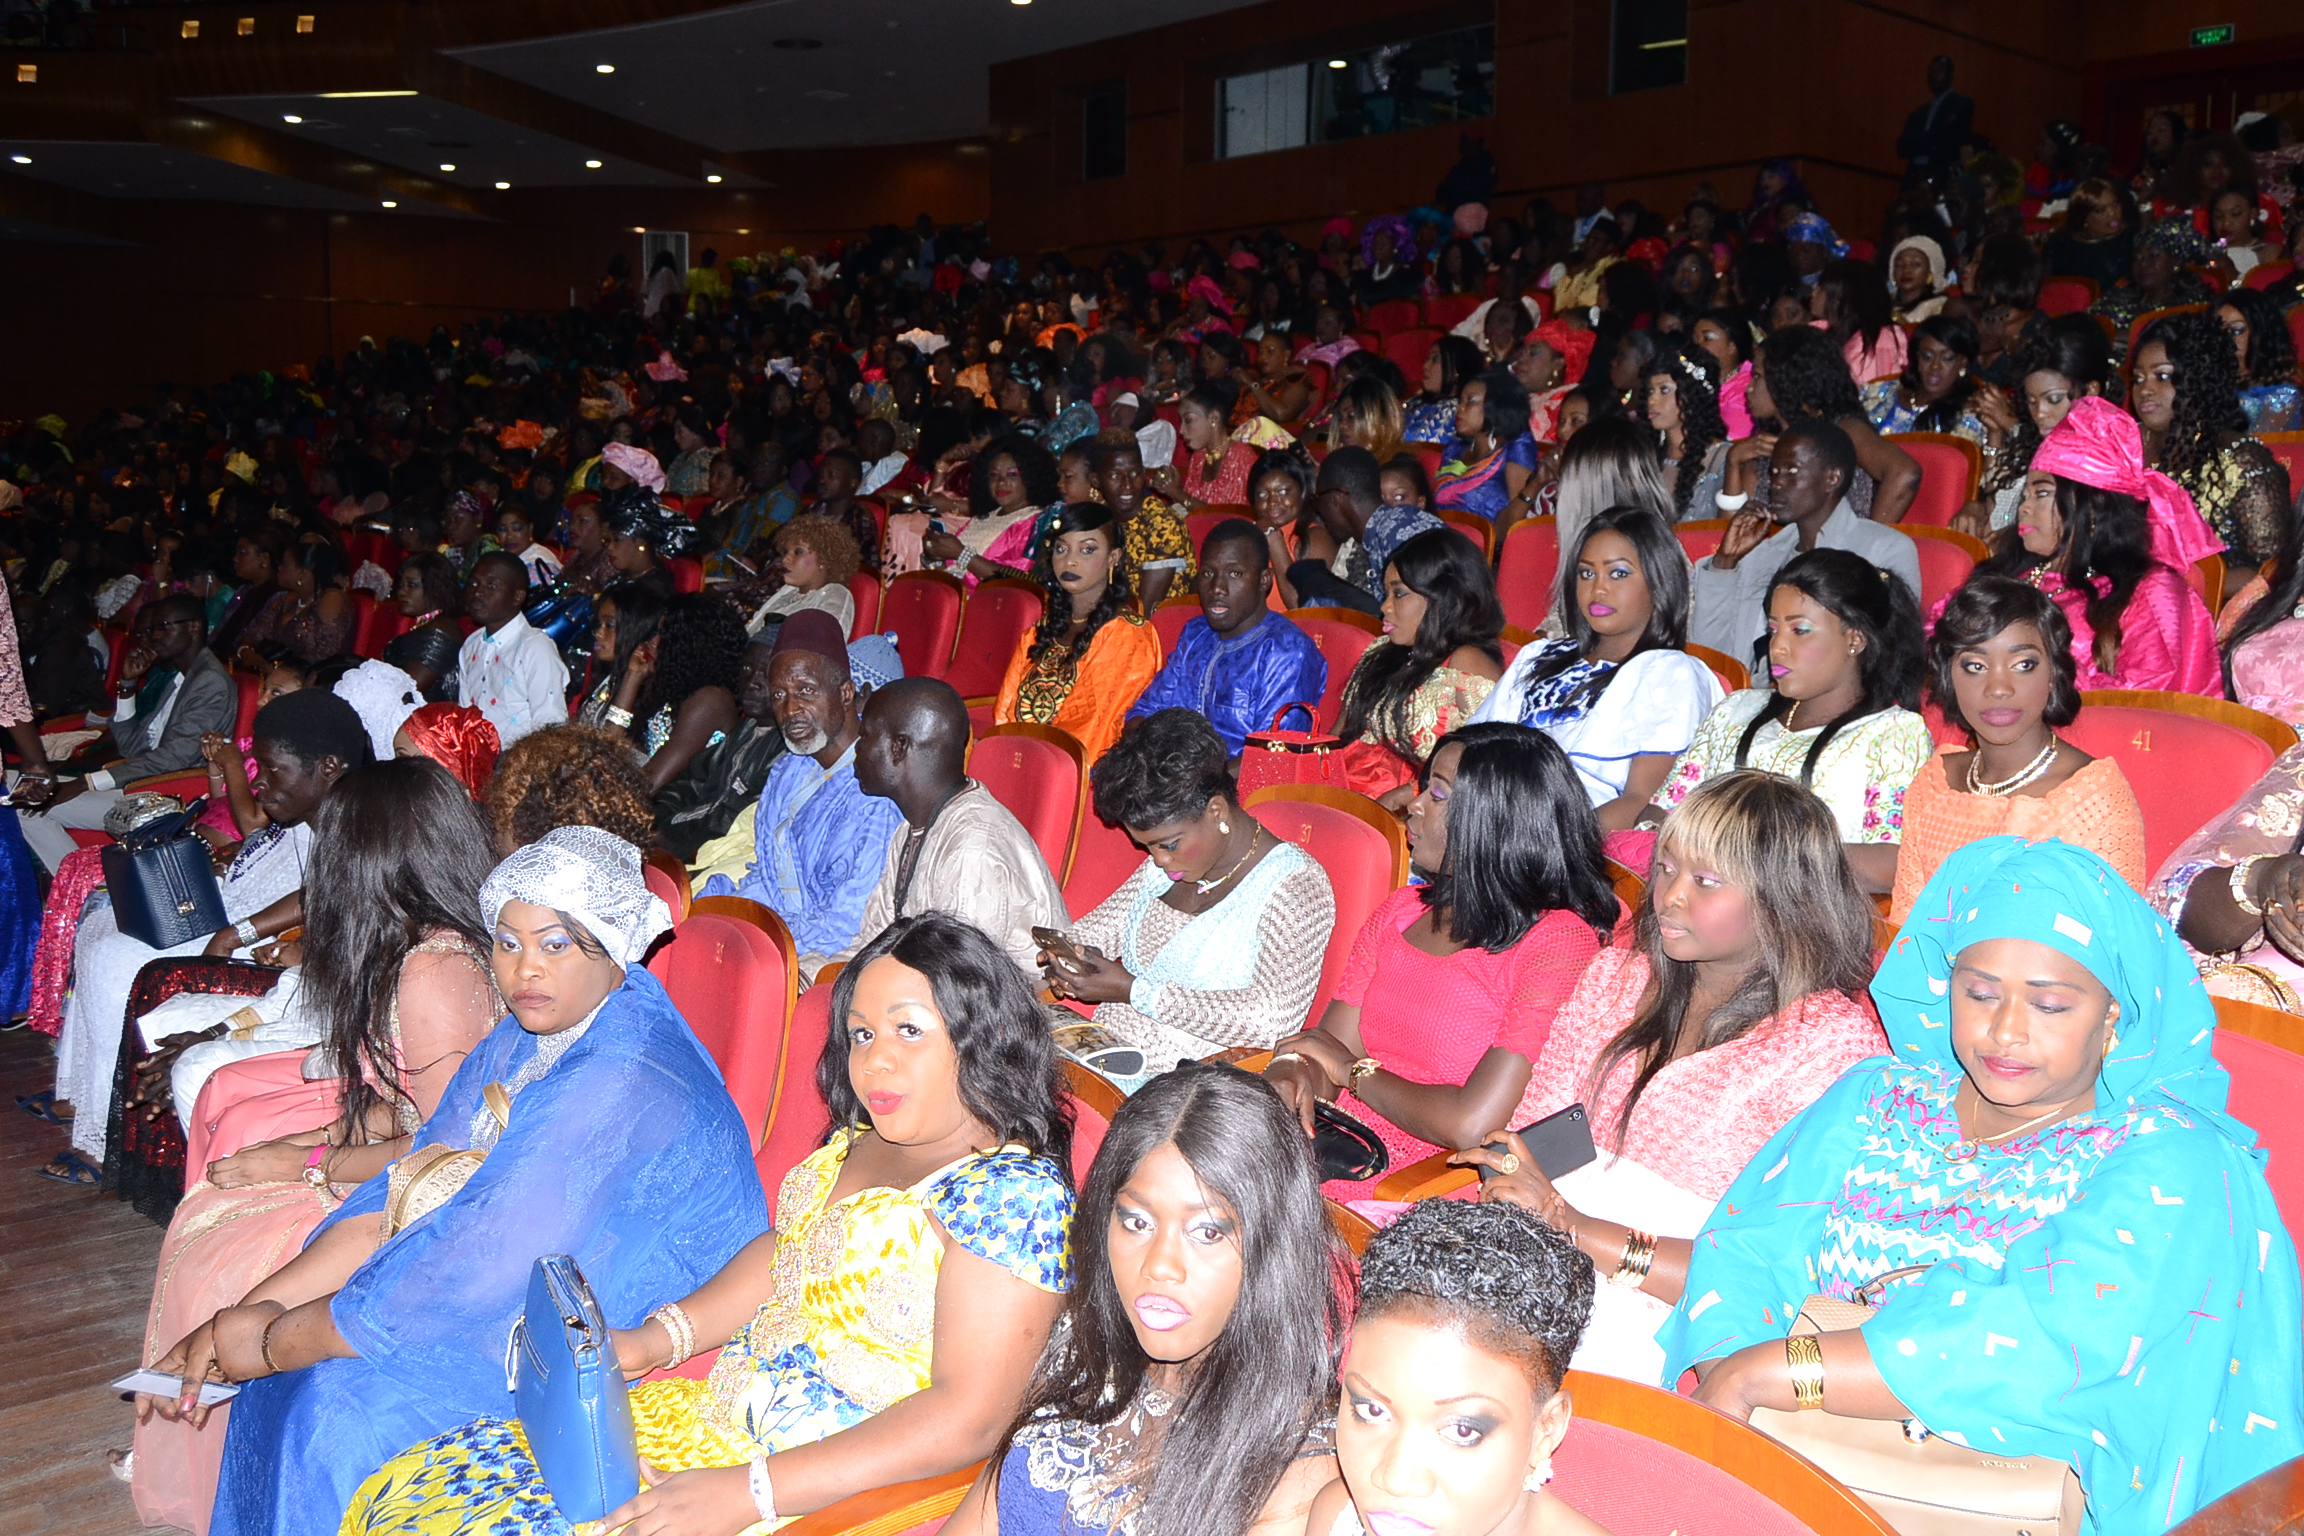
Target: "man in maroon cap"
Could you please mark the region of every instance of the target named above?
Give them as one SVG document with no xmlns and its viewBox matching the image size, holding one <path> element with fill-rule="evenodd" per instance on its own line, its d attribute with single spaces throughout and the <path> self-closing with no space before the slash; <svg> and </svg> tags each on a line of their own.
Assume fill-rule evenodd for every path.
<svg viewBox="0 0 2304 1536">
<path fill-rule="evenodd" d="M 770 661 L 770 705 L 788 750 L 770 768 L 756 811 L 753 863 L 739 881 L 714 874 L 699 895 L 737 895 L 761 902 L 783 917 L 800 951 L 804 979 L 853 943 L 891 840 L 905 818 L 894 801 L 869 795 L 858 785 L 854 767 L 860 719 L 839 623 L 819 610 L 801 610 L 785 617 Z"/>
</svg>

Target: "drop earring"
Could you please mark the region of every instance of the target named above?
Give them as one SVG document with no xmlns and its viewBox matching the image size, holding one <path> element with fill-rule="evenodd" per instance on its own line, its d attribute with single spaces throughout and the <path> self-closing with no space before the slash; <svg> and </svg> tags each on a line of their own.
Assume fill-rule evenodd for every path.
<svg viewBox="0 0 2304 1536">
<path fill-rule="evenodd" d="M 1552 1480 L 1554 1473 L 1551 1458 L 1547 1456 L 1530 1470 L 1523 1481 L 1523 1489 L 1529 1491 L 1538 1491 Z"/>
</svg>

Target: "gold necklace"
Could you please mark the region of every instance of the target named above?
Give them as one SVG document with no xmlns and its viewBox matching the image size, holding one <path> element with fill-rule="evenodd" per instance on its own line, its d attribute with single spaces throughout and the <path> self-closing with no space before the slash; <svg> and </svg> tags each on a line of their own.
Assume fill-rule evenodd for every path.
<svg viewBox="0 0 2304 1536">
<path fill-rule="evenodd" d="M 2068 1106 L 2053 1109 L 2008 1131 L 1984 1138 L 1962 1138 L 1946 1150 L 1947 1161 L 1960 1162 L 1971 1160 L 1982 1149 L 2010 1139 L 2048 1120 L 2070 1112 Z M 1957 1113 L 1957 1095 L 1954 1109 Z"/>
<path fill-rule="evenodd" d="M 1256 835 L 1251 831 L 1248 847 L 1239 860 L 1223 875 L 1211 880 L 1195 880 L 1194 884 L 1200 894 L 1206 895 L 1225 884 L 1244 867 L 1255 851 Z"/>
</svg>

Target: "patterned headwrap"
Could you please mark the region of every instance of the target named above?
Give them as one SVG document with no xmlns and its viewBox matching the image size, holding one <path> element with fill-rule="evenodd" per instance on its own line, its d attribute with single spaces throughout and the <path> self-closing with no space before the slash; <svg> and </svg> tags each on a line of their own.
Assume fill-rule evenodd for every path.
<svg viewBox="0 0 2304 1536">
<path fill-rule="evenodd" d="M 1233 308 L 1220 287 L 1213 278 L 1204 274 L 1194 277 L 1187 285 L 1186 291 L 1189 296 L 1201 298 L 1215 311 L 1226 316 L 1232 315 Z"/>
<path fill-rule="evenodd" d="M 2182 216 L 2170 216 L 2146 227 L 2139 236 L 2139 245 L 2162 252 L 2180 266 L 2205 265 L 2212 257 L 2212 249 L 2204 236 L 2189 218 Z"/>
<path fill-rule="evenodd" d="M 226 457 L 223 467 L 226 473 L 239 479 L 245 483 L 252 484 L 257 468 L 256 461 L 243 451 L 235 450 Z"/>
<path fill-rule="evenodd" d="M 1892 248 L 1888 265 L 1890 290 L 1893 294 L 1893 274 L 1896 258 L 1908 249 L 1920 252 L 1927 264 L 1930 276 L 1930 293 L 1942 293 L 1945 287 L 1946 263 L 1941 246 L 1932 236 L 1914 235 L 1901 240 Z"/>
<path fill-rule="evenodd" d="M 651 492 L 661 494 L 666 484 L 665 472 L 653 454 L 644 449 L 619 442 L 609 442 L 602 451 L 601 457 L 621 470 L 637 484 Z"/>
<path fill-rule="evenodd" d="M 499 733 L 477 708 L 442 702 L 423 705 L 409 716 L 401 727 L 421 752 L 449 770 L 477 800 L 491 779 L 501 750 Z"/>
<path fill-rule="evenodd" d="M 687 372 L 682 369 L 669 350 L 660 350 L 657 359 L 645 365 L 644 371 L 653 379 L 660 383 L 685 382 L 688 378 Z"/>
<path fill-rule="evenodd" d="M 1570 385 L 1582 381 L 1597 340 L 1593 331 L 1569 326 L 1565 321 L 1554 318 L 1538 326 L 1530 335 L 1529 339 L 1543 342 L 1563 357 L 1566 363 L 1565 379 Z"/>
<path fill-rule="evenodd" d="M 1839 239 L 1827 220 L 1813 212 L 1801 212 L 1790 219 L 1783 225 L 1783 238 L 1787 244 L 1798 242 L 1817 244 L 1828 248 L 1835 259 L 1847 256 L 1849 248 L 1846 242 Z"/>
<path fill-rule="evenodd" d="M 2170 477 L 2145 465 L 2139 425 L 2126 412 L 2100 396 L 2085 396 L 2075 401 L 2065 419 L 2045 436 L 2029 468 L 2146 502 L 2152 558 L 2180 573 L 2223 547 L 2223 540 L 2212 531 L 2187 491 Z"/>
<path fill-rule="evenodd" d="M 2256 1134 L 2223 1115 L 2230 1079 L 2211 1054 L 2216 1014 L 2195 966 L 2170 927 L 2099 855 L 2065 843 L 2002 836 L 1973 841 L 1949 857 L 1924 888 L 1870 987 L 1894 1055 L 1903 1063 L 1932 1063 L 1950 1075 L 1961 1072 L 1950 1042 L 1950 995 L 1952 967 L 1966 946 L 1993 939 L 2020 938 L 2048 946 L 2085 966 L 2119 1001 L 2118 1044 L 2106 1057 L 2095 1090 L 2099 1110 L 2136 1109 L 2144 1096 L 2163 1093 L 2249 1148 Z"/>
<path fill-rule="evenodd" d="M 696 537 L 696 527 L 683 514 L 663 505 L 654 490 L 635 484 L 607 494 L 600 503 L 600 514 L 613 535 L 635 537 L 665 558 L 680 555 Z"/>
<path fill-rule="evenodd" d="M 533 450 L 543 446 L 545 439 L 544 430 L 540 423 L 525 419 L 519 419 L 498 433 L 498 442 L 500 447 L 507 450 Z"/>
<path fill-rule="evenodd" d="M 1389 232 L 1393 237 L 1395 249 L 1395 262 L 1402 265 L 1413 263 L 1418 255 L 1414 233 L 1406 220 L 1394 215 L 1381 215 L 1368 221 L 1361 229 L 1360 252 L 1363 260 L 1371 265 L 1375 263 L 1374 238 L 1379 232 Z"/>
<path fill-rule="evenodd" d="M 506 903 L 516 899 L 560 912 L 583 926 L 617 964 L 628 967 L 639 960 L 657 938 L 673 926 L 668 908 L 646 885 L 639 850 L 601 828 L 564 825 L 514 853 L 493 870 L 480 889 L 480 914 L 492 930 Z"/>
<path fill-rule="evenodd" d="M 380 761 L 394 755 L 393 741 L 400 728 L 423 703 L 421 691 L 413 678 L 399 667 L 377 660 L 366 660 L 338 680 L 331 690 L 354 709 L 369 737 L 373 752 Z"/>
</svg>

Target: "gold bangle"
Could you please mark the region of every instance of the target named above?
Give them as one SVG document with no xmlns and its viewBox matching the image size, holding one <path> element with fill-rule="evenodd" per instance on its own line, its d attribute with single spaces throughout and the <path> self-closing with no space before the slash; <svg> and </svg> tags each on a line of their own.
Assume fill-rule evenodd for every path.
<svg viewBox="0 0 2304 1536">
<path fill-rule="evenodd" d="M 1822 1409 L 1824 1405 L 1824 1364 L 1820 1344 L 1814 1335 L 1791 1335 L 1784 1340 L 1785 1354 L 1798 1410 Z"/>
<path fill-rule="evenodd" d="M 2257 853 L 2243 858 L 2231 866 L 2227 877 L 2229 892 L 2234 903 L 2244 914 L 2261 921 L 2264 907 L 2249 897 L 2247 890 L 2248 881 L 2256 865 L 2272 855 Z"/>
<path fill-rule="evenodd" d="M 282 1375 L 282 1370 L 273 1359 L 269 1350 L 269 1338 L 273 1327 L 286 1313 L 282 1312 L 275 1315 L 267 1321 L 259 1336 L 259 1354 L 271 1375 Z"/>
<path fill-rule="evenodd" d="M 1616 1270 L 1609 1278 L 1611 1284 L 1637 1288 L 1645 1281 L 1651 1269 L 1656 1249 L 1657 1239 L 1653 1236 L 1628 1229 L 1625 1245 Z"/>
</svg>

